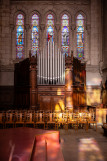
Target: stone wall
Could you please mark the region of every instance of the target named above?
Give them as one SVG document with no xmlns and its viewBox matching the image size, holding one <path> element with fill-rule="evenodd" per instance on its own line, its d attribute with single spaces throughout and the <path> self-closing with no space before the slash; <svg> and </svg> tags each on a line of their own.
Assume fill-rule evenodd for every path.
<svg viewBox="0 0 107 161">
<path fill-rule="evenodd" d="M 103 56 L 102 60 L 103 64 L 102 67 L 103 81 L 104 83 L 107 79 L 107 1 L 105 0 L 103 0 L 103 22 L 102 20 L 103 26 L 103 31 L 102 29 L 103 33 Z"/>
<path fill-rule="evenodd" d="M 64 1 L 58 0 L 52 1 L 46 0 L 48 1 L 31 0 L 33 1 L 27 0 L 22 1 L 20 0 L 2 0 L 0 3 L 0 86 L 14 86 L 14 63 L 15 63 L 21 60 L 16 59 L 16 17 L 18 13 L 23 13 L 25 20 L 25 58 L 29 57 L 29 51 L 31 48 L 31 18 L 34 13 L 38 13 L 40 17 L 40 49 L 45 48 L 46 38 L 46 17 L 48 13 L 53 13 L 55 18 L 55 41 L 58 45 L 60 49 L 61 45 L 61 17 L 63 13 L 67 13 L 70 18 L 70 50 L 74 50 L 74 56 L 76 56 L 76 17 L 78 13 L 82 13 L 85 19 L 85 24 L 84 22 L 85 30 L 84 45 L 85 57 L 84 61 L 87 63 L 86 71 L 87 69 L 86 77 L 87 75 L 87 86 L 90 85 L 92 86 L 96 84 L 98 86 L 100 85 L 101 77 L 101 70 L 100 66 L 103 58 L 104 62 L 103 66 L 104 68 L 103 73 L 105 73 L 105 66 L 107 58 L 106 54 L 107 50 L 106 43 L 103 47 L 104 48 L 103 52 L 105 56 L 102 55 L 102 24 L 101 13 L 102 5 L 101 0 L 70 0 Z M 104 35 L 107 35 L 106 27 L 104 24 Z M 103 13 L 107 15 L 106 7 Z M 106 41 L 106 36 L 104 36 L 104 41 Z M 104 17 L 104 22 L 106 25 L 105 21 L 106 17 Z"/>
</svg>

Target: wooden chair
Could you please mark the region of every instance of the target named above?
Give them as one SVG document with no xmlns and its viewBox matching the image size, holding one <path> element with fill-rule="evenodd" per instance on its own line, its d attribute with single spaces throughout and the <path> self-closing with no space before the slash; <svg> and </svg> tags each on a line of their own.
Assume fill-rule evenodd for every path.
<svg viewBox="0 0 107 161">
<path fill-rule="evenodd" d="M 43 126 L 45 130 L 45 123 L 44 119 L 45 115 L 44 113 L 35 113 L 35 116 L 34 127 L 36 126 L 37 129 L 38 127 L 38 125 L 43 125 Z"/>
<path fill-rule="evenodd" d="M 33 127 L 35 127 L 34 124 L 34 118 L 35 114 L 34 111 L 27 111 L 25 114 L 25 126 L 28 125 L 33 125 Z"/>
<path fill-rule="evenodd" d="M 83 128 L 87 131 L 88 131 L 88 115 L 86 113 L 82 113 L 82 115 L 83 116 L 79 117 L 79 126 Z"/>
<path fill-rule="evenodd" d="M 88 125 L 92 124 L 93 126 L 92 125 L 93 129 L 95 129 L 97 132 L 97 122 L 93 120 L 88 120 Z"/>
<path fill-rule="evenodd" d="M 53 127 L 56 129 L 56 123 L 55 119 L 54 115 L 55 117 L 54 113 L 47 113 L 47 119 L 46 123 L 47 125 L 47 130 L 51 124 L 52 126 Z"/>
<path fill-rule="evenodd" d="M 20 125 L 24 126 L 25 124 L 25 111 L 21 110 L 23 111 L 16 111 L 15 116 L 15 127 L 17 127 L 17 125 Z"/>
<path fill-rule="evenodd" d="M 5 129 L 7 126 L 8 125 L 13 125 L 14 128 L 15 122 L 15 112 L 11 111 L 7 111 L 6 114 Z"/>
<path fill-rule="evenodd" d="M 91 115 L 89 115 L 88 123 L 89 127 L 91 124 L 94 130 L 95 128 L 97 132 L 97 120 L 96 122 L 94 114 Z"/>
<path fill-rule="evenodd" d="M 73 118 L 72 123 L 75 130 L 76 131 L 77 130 L 78 132 L 79 122 L 79 114 L 77 113 L 78 114 L 74 113 L 73 116 Z"/>
<path fill-rule="evenodd" d="M 70 124 L 73 128 L 75 126 L 73 125 L 77 122 L 73 119 L 73 113 L 69 113 L 68 116 L 68 127 Z"/>
<path fill-rule="evenodd" d="M 69 130 L 68 129 L 69 122 L 68 124 L 69 117 L 69 114 L 65 112 L 64 114 L 63 112 L 63 115 L 64 127 L 65 130 Z"/>
<path fill-rule="evenodd" d="M 4 129 L 5 121 L 5 112 L 3 111 L 1 112 L 0 113 L 0 126 L 1 124 Z"/>
<path fill-rule="evenodd" d="M 64 113 L 56 113 L 56 127 L 58 131 L 58 129 L 61 124 L 64 128 L 65 127 L 64 124 L 65 126 Z"/>
</svg>

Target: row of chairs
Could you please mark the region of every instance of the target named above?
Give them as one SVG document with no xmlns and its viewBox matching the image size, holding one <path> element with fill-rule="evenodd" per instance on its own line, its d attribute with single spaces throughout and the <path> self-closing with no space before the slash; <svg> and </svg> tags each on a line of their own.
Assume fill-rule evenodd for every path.
<svg viewBox="0 0 107 161">
<path fill-rule="evenodd" d="M 56 124 L 55 117 L 53 117 L 54 113 L 47 113 L 47 114 L 42 112 L 28 111 L 24 110 L 26 111 L 22 110 L 24 111 L 13 111 L 1 112 L 0 115 L 0 124 L 2 124 L 3 128 L 6 128 L 8 124 L 9 125 L 13 125 L 13 127 L 18 127 L 16 126 L 20 125 L 24 126 L 31 125 L 32 123 L 33 127 L 38 127 L 38 125 L 43 125 L 44 129 L 47 127 L 45 127 L 46 123 L 48 127 L 49 124 L 51 124 L 55 125 Z"/>
<path fill-rule="evenodd" d="M 89 113 L 78 114 L 74 113 L 66 113 L 46 112 L 30 110 L 26 111 L 28 110 L 18 111 L 19 110 L 14 111 L 9 111 L 1 112 L 0 115 L 0 124 L 2 124 L 3 128 L 6 128 L 8 124 L 9 125 L 13 125 L 13 127 L 18 127 L 16 126 L 20 125 L 24 126 L 31 125 L 32 123 L 33 127 L 43 126 L 45 130 L 49 128 L 49 126 L 53 126 L 56 129 L 58 129 L 59 126 L 62 125 L 68 129 L 69 124 L 73 125 L 76 128 L 79 124 L 84 125 L 86 125 L 88 123 L 95 123 L 95 122 L 92 117 Z"/>
</svg>

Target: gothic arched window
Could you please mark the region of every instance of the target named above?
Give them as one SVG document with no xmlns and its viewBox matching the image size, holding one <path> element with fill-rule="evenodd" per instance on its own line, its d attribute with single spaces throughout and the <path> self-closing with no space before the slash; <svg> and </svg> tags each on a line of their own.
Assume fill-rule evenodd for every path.
<svg viewBox="0 0 107 161">
<path fill-rule="evenodd" d="M 77 41 L 77 58 L 79 59 L 83 59 L 84 57 L 84 18 L 80 13 L 77 17 L 76 22 L 76 27 Z"/>
<path fill-rule="evenodd" d="M 22 14 L 18 14 L 16 20 L 16 57 L 19 58 L 23 58 L 24 56 L 24 16 Z"/>
<path fill-rule="evenodd" d="M 62 39 L 62 53 L 67 53 L 68 55 L 69 51 L 69 18 L 65 13 L 62 17 L 61 21 L 61 25 Z"/>
<path fill-rule="evenodd" d="M 35 55 L 37 50 L 37 54 L 39 51 L 39 18 L 37 14 L 34 14 L 32 17 L 32 23 L 31 21 L 32 27 L 32 55 Z"/>
<path fill-rule="evenodd" d="M 47 41 L 49 41 L 52 37 L 52 41 L 53 43 L 54 33 L 54 18 L 52 14 L 48 14 L 47 19 L 47 24 L 46 22 L 47 26 Z"/>
</svg>

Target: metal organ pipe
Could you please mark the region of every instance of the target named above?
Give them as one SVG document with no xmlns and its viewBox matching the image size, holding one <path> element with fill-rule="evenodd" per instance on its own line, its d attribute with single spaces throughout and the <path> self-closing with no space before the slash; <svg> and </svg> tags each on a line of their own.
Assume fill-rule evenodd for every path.
<svg viewBox="0 0 107 161">
<path fill-rule="evenodd" d="M 53 85 L 54 83 L 54 78 L 55 80 L 54 71 L 54 61 L 55 63 L 54 56 L 54 41 L 52 45 L 53 45 L 53 77 L 52 75 L 53 81 Z"/>
<path fill-rule="evenodd" d="M 46 48 L 47 49 L 43 49 L 38 56 L 38 84 L 64 84 L 65 80 L 65 57 L 57 47 L 58 46 L 54 44 L 54 41 L 53 43 L 51 38 L 49 42 L 48 40 L 48 44 Z"/>
<path fill-rule="evenodd" d="M 57 54 L 58 56 L 57 51 L 57 45 L 56 47 L 55 50 L 56 48 L 55 55 L 55 81 L 57 84 Z"/>
<path fill-rule="evenodd" d="M 50 44 L 50 83 L 52 83 L 52 39 L 51 37 Z"/>
<path fill-rule="evenodd" d="M 44 69 L 44 48 L 43 50 L 43 75 L 42 80 L 43 78 L 43 85 L 44 83 L 44 76 L 45 78 Z"/>
<path fill-rule="evenodd" d="M 60 52 L 60 83 L 61 81 L 61 77 L 62 73 L 61 72 L 61 65 L 62 61 L 61 56 L 61 50 Z"/>
<path fill-rule="evenodd" d="M 47 49 L 46 47 L 45 56 L 45 67 L 46 73 L 45 78 L 46 76 L 46 84 L 47 82 L 47 71 L 48 67 L 47 58 Z"/>
<path fill-rule="evenodd" d="M 49 40 L 48 42 L 48 84 L 49 82 Z"/>
<path fill-rule="evenodd" d="M 41 53 L 41 85 L 42 83 L 42 51 Z"/>
<path fill-rule="evenodd" d="M 61 81 L 63 85 L 63 54 L 61 53 L 62 58 L 61 71 L 62 75 L 61 73 Z"/>
<path fill-rule="evenodd" d="M 59 47 L 58 50 L 58 85 L 59 83 L 59 67 L 60 69 L 59 63 L 60 59 L 59 58 Z"/>
</svg>

